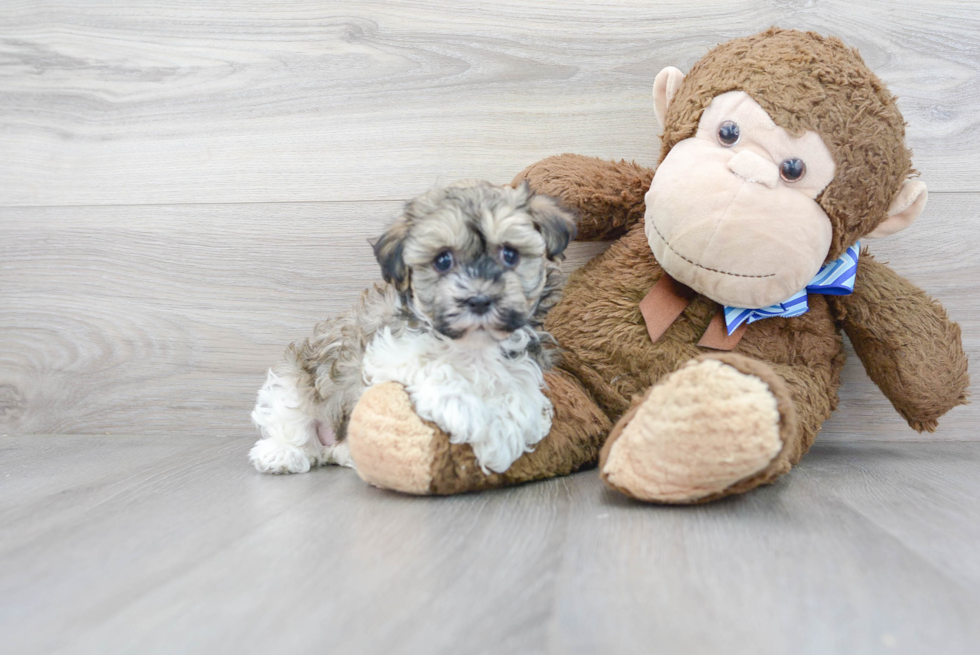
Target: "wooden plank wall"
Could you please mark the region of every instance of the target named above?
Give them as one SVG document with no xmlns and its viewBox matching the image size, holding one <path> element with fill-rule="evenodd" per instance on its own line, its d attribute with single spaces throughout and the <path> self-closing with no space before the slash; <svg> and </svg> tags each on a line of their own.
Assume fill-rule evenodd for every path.
<svg viewBox="0 0 980 655">
<path fill-rule="evenodd" d="M 659 139 L 649 94 L 654 76 L 666 64 L 686 70 L 713 44 L 775 24 L 837 35 L 854 45 L 900 98 L 917 167 L 933 193 L 923 218 L 907 232 L 875 244 L 874 251 L 940 299 L 963 327 L 969 353 L 980 353 L 980 181 L 980 8 L 969 2 L 724 1 L 596 2 L 577 0 L 355 2 L 286 0 L 202 3 L 183 0 L 106 0 L 87 2 L 6 0 L 0 8 L 0 433 L 239 434 L 250 430 L 247 414 L 265 369 L 288 341 L 305 335 L 315 321 L 344 307 L 378 274 L 366 241 L 396 215 L 403 201 L 437 182 L 470 176 L 505 182 L 524 166 L 553 153 L 574 152 L 655 165 Z M 852 359 L 846 370 L 841 409 L 825 428 L 825 439 L 916 439 Z M 967 406 L 951 412 L 933 439 L 977 439 L 978 412 Z M 576 243 L 571 260 L 578 266 L 603 246 Z"/>
</svg>

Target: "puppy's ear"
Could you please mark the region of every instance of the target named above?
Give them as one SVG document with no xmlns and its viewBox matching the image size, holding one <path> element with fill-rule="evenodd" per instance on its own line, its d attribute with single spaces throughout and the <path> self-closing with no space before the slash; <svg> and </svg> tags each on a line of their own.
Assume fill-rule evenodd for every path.
<svg viewBox="0 0 980 655">
<path fill-rule="evenodd" d="M 408 287 L 409 277 L 409 270 L 403 259 L 404 244 L 408 234 L 408 224 L 404 219 L 400 219 L 387 229 L 385 233 L 373 244 L 374 253 L 381 268 L 384 280 L 394 286 L 399 291 L 403 291 Z"/>
<path fill-rule="evenodd" d="M 529 188 L 527 180 L 521 183 L 520 190 L 527 194 L 527 208 L 535 226 L 545 239 L 547 258 L 554 259 L 561 256 L 570 241 L 574 239 L 576 232 L 576 225 L 573 215 L 560 207 L 556 200 L 548 196 L 534 194 Z"/>
</svg>

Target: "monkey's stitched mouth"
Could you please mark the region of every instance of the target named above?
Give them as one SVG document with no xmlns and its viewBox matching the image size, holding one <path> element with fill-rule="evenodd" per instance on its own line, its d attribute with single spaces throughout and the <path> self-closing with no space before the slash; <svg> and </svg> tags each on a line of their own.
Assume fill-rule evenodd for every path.
<svg viewBox="0 0 980 655">
<path fill-rule="evenodd" d="M 688 258 L 676 250 L 658 229 L 655 223 L 651 219 L 650 223 L 654 230 L 667 247 L 676 255 L 685 261 L 697 267 L 707 271 L 735 277 L 746 278 L 764 278 L 773 277 L 777 274 L 751 275 L 735 273 L 720 270 L 704 266 Z"/>
</svg>

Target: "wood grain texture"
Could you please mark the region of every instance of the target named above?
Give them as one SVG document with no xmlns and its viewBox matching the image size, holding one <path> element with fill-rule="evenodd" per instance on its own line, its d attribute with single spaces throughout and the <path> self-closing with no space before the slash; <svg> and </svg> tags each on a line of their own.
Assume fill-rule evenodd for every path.
<svg viewBox="0 0 980 655">
<path fill-rule="evenodd" d="M 368 244 L 399 211 L 401 202 L 436 183 L 470 176 L 504 182 L 534 160 L 564 151 L 654 164 L 659 145 L 650 94 L 653 77 L 665 64 L 687 69 L 713 44 L 776 24 L 839 35 L 854 46 L 900 98 L 917 167 L 933 192 L 926 214 L 910 231 L 872 245 L 873 252 L 940 299 L 962 326 L 968 354 L 980 355 L 980 184 L 980 13 L 972 2 L 637 0 L 370 1 L 302 0 L 202 3 L 185 0 L 5 0 L 0 7 L 0 651 L 15 653 L 550 653 L 974 653 L 980 612 L 980 415 L 974 405 L 953 410 L 927 444 L 904 424 L 852 357 L 845 369 L 841 407 L 801 465 L 772 487 L 701 508 L 641 506 L 603 489 L 595 472 L 497 492 L 442 499 L 409 498 L 372 489 L 346 469 L 286 477 L 260 476 L 244 460 L 255 434 L 247 418 L 256 389 L 285 344 L 308 334 L 315 322 L 346 307 L 379 275 Z M 572 244 L 569 269 L 602 251 L 604 244 Z"/>
<path fill-rule="evenodd" d="M 769 488 L 706 506 L 675 509 L 642 505 L 604 489 L 593 472 L 497 492 L 438 499 L 411 498 L 370 488 L 350 470 L 333 468 L 287 477 L 257 475 L 244 460 L 249 440 L 202 435 L 0 438 L 0 634 L 9 653 L 357 653 L 724 653 L 728 654 L 973 653 L 979 636 L 974 618 L 980 613 L 980 483 L 980 443 L 818 444 L 798 469 Z"/>
<path fill-rule="evenodd" d="M 724 0 L 595 3 L 584 0 L 508 0 L 490 3 L 442 0 L 378 1 L 268 0 L 233 5 L 171 0 L 55 1 L 5 0 L 0 17 L 0 205 L 45 205 L 383 200 L 409 198 L 437 181 L 476 176 L 502 182 L 531 162 L 560 151 L 634 160 L 652 166 L 659 150 L 650 94 L 654 75 L 667 64 L 687 70 L 711 45 L 775 25 L 838 35 L 857 48 L 901 100 L 917 165 L 933 191 L 980 191 L 975 174 L 980 135 L 980 13 L 971 1 L 891 2 Z"/>
<path fill-rule="evenodd" d="M 0 208 L 0 433 L 119 433 L 252 434 L 248 414 L 266 368 L 275 362 L 286 343 L 307 336 L 316 322 L 346 308 L 379 274 L 368 244 L 399 211 L 400 202 L 368 202 L 75 208 Z M 923 217 L 909 231 L 870 245 L 881 258 L 941 300 L 963 328 L 966 348 L 976 361 L 980 356 L 980 235 L 975 228 L 980 216 L 980 194 L 933 194 Z M 825 425 L 821 440 L 920 439 L 894 411 L 852 355 L 845 369 L 840 411 Z M 972 405 L 952 410 L 931 440 L 979 439 L 980 410 Z M 573 244 L 568 268 L 575 268 L 605 247 L 601 244 Z"/>
</svg>

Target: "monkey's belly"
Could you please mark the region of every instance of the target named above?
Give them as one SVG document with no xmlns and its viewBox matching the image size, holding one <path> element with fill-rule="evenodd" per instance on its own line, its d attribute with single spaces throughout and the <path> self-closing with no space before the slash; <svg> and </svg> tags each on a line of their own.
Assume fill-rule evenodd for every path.
<svg viewBox="0 0 980 655">
<path fill-rule="evenodd" d="M 610 418 L 614 420 L 627 409 L 633 396 L 639 394 L 694 357 L 709 351 L 696 345 L 719 305 L 699 295 L 656 342 L 651 342 L 638 304 L 663 274 L 644 240 L 637 245 L 634 231 L 610 247 L 608 251 L 571 275 L 560 302 L 549 315 L 545 325 L 565 352 L 560 365 L 578 378 L 593 395 Z M 828 393 L 835 393 L 843 361 L 841 340 L 825 297 L 810 295 L 810 312 L 792 319 L 768 318 L 750 325 L 734 352 L 776 365 L 806 367 L 825 380 Z"/>
</svg>

